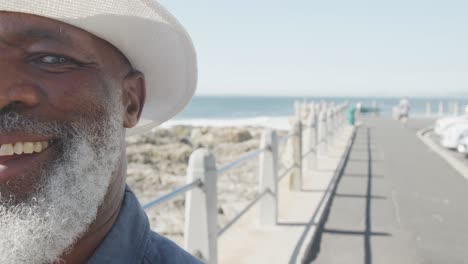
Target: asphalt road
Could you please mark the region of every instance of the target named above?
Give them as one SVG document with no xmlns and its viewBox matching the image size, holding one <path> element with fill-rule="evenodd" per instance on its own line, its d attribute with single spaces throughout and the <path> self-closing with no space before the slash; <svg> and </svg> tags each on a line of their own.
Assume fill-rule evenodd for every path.
<svg viewBox="0 0 468 264">
<path fill-rule="evenodd" d="M 324 223 L 320 228 L 309 257 L 309 263 L 326 264 L 343 263 L 350 264 L 369 263 L 382 264 L 415 264 L 422 263 L 445 264 L 468 263 L 468 181 L 460 175 L 435 153 L 431 152 L 416 136 L 416 131 L 430 124 L 430 120 L 411 120 L 405 129 L 396 121 L 386 119 L 366 119 L 357 132 L 355 143 L 352 147 L 351 154 L 338 185 Z"/>
</svg>

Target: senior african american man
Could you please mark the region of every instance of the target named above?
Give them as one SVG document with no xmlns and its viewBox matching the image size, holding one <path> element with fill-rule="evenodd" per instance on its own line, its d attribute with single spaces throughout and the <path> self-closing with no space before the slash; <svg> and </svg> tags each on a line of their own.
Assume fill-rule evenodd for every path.
<svg viewBox="0 0 468 264">
<path fill-rule="evenodd" d="M 156 125 L 168 119 L 183 108 L 193 95 L 196 84 L 196 60 L 191 40 L 177 21 L 156 2 L 148 0 L 119 1 L 75 0 L 1 0 L 0 8 L 0 264 L 86 263 L 201 263 L 173 243 L 150 230 L 147 218 L 133 193 L 125 186 L 126 164 L 125 138 L 129 128 L 140 127 L 142 118 L 148 124 Z"/>
</svg>

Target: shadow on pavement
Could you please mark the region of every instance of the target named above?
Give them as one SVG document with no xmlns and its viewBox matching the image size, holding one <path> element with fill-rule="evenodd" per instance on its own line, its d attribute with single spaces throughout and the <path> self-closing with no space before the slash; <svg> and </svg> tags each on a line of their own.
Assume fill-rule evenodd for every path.
<svg viewBox="0 0 468 264">
<path fill-rule="evenodd" d="M 387 199 L 387 197 L 383 196 L 372 195 L 372 182 L 374 178 L 383 178 L 383 175 L 373 175 L 372 165 L 375 161 L 372 156 L 374 150 L 372 147 L 371 128 L 360 127 L 359 129 L 365 129 L 364 141 L 362 137 L 357 142 L 358 146 L 357 150 L 353 144 L 352 152 L 367 152 L 367 159 L 349 159 L 346 163 L 342 172 L 332 193 L 333 196 L 329 205 L 325 210 L 324 215 L 321 222 L 319 222 L 317 227 L 318 229 L 313 241 L 311 243 L 309 252 L 303 263 L 313 263 L 319 255 L 321 247 L 322 236 L 323 234 L 340 235 L 363 236 L 363 240 L 364 258 L 362 263 L 368 264 L 372 264 L 372 257 L 371 236 L 391 236 L 390 233 L 372 231 L 371 207 L 373 199 Z M 352 230 L 330 229 L 324 228 L 329 219 L 333 204 L 336 198 L 343 199 L 365 199 L 365 226 L 364 230 Z M 340 184 L 343 177 L 354 177 L 367 178 L 367 185 L 365 195 L 351 194 L 337 193 L 337 189 Z M 352 161 L 367 162 L 367 174 L 362 174 L 352 173 L 354 174 L 343 173 Z"/>
</svg>

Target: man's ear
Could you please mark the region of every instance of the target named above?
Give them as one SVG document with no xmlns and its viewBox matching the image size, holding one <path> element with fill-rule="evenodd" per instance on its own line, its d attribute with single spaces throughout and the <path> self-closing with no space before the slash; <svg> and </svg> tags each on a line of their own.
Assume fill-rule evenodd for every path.
<svg viewBox="0 0 468 264">
<path fill-rule="evenodd" d="M 122 96 L 124 107 L 124 124 L 123 124 L 125 128 L 131 128 L 135 126 L 138 122 L 142 112 L 144 105 L 146 97 L 146 91 L 144 75 L 140 72 L 136 71 L 133 71 L 126 76 L 123 82 L 123 92 Z"/>
</svg>

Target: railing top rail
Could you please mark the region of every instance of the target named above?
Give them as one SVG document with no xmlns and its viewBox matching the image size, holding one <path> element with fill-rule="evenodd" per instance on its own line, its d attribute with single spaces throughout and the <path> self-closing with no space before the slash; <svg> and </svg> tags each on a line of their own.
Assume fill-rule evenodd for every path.
<svg viewBox="0 0 468 264">
<path fill-rule="evenodd" d="M 259 148 L 259 149 L 249 152 L 236 160 L 222 166 L 218 169 L 217 170 L 218 175 L 221 174 L 222 174 L 229 170 L 245 161 L 252 159 L 259 155 L 263 152 L 267 150 L 269 148 Z"/>
<path fill-rule="evenodd" d="M 177 188 L 170 192 L 151 201 L 144 205 L 143 204 L 143 209 L 146 210 L 156 206 L 169 200 L 175 197 L 191 190 L 196 187 L 200 186 L 202 184 L 201 180 L 196 180 L 196 181 Z M 270 147 L 265 148 L 260 148 L 256 150 L 247 153 L 236 160 L 224 165 L 217 169 L 217 174 L 220 175 L 242 163 L 258 156 Z M 294 132 L 286 135 L 279 139 L 279 143 L 288 140 L 288 138 L 294 135 Z"/>
<path fill-rule="evenodd" d="M 185 193 L 201 185 L 202 181 L 199 179 L 183 186 L 179 187 L 168 193 L 153 200 L 142 206 L 144 210 L 154 207 L 171 199 L 177 196 Z"/>
</svg>

